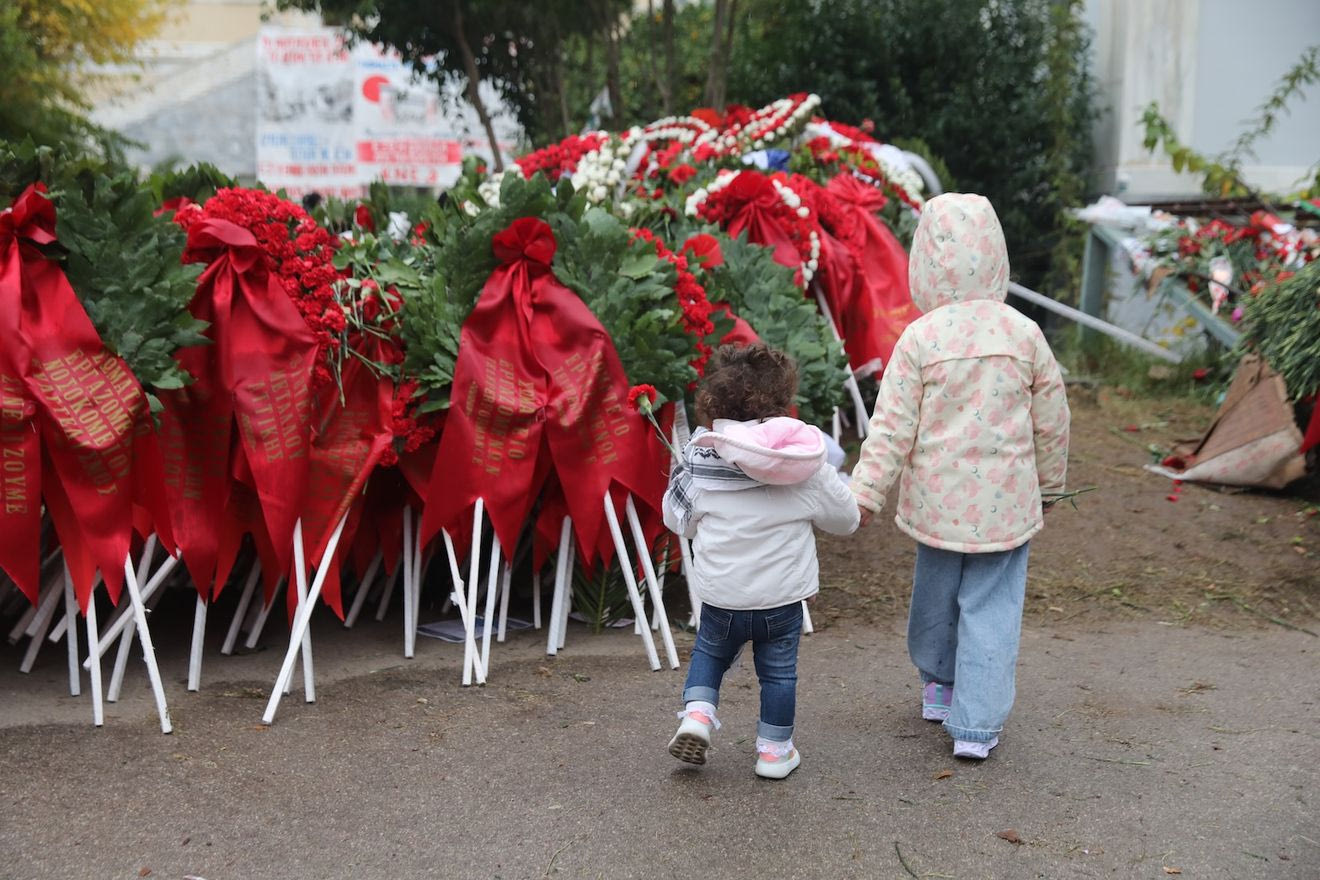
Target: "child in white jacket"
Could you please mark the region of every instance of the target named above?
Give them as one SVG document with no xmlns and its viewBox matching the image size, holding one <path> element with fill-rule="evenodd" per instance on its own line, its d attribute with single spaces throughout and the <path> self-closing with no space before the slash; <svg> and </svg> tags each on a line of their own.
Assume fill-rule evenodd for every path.
<svg viewBox="0 0 1320 880">
<path fill-rule="evenodd" d="M 896 477 L 900 485 L 895 524 L 918 542 L 908 633 L 909 653 L 923 681 L 923 718 L 940 721 L 954 740 L 954 756 L 984 759 L 995 745 L 1012 705 L 1030 539 L 1043 527 L 1042 493 L 1060 493 L 1064 487 L 1070 416 L 1059 368 L 1038 326 L 1005 303 L 1009 269 L 1003 234 L 993 207 L 983 196 L 957 193 L 938 196 L 925 205 L 910 253 L 909 280 L 913 301 L 925 314 L 905 329 L 883 374 L 874 414 L 851 483 L 865 522 L 881 508 Z"/>
<path fill-rule="evenodd" d="M 788 416 L 797 390 L 797 367 L 786 354 L 759 344 L 722 347 L 715 353 L 695 397 L 700 421 L 711 429 L 698 428 L 672 471 L 663 504 L 665 523 L 673 531 L 694 541 L 689 577 L 701 605 L 700 623 L 683 694 L 682 722 L 669 745 L 670 754 L 687 763 L 704 764 L 712 730 L 720 727 L 716 715 L 722 678 L 742 646 L 750 640 L 761 693 L 755 773 L 766 778 L 784 778 L 801 763 L 793 744 L 798 650 L 802 627 L 802 601 L 818 592 L 818 566 L 812 525 L 834 534 L 851 534 L 859 524 L 859 510 L 835 467 L 828 462 L 822 432 Z"/>
</svg>

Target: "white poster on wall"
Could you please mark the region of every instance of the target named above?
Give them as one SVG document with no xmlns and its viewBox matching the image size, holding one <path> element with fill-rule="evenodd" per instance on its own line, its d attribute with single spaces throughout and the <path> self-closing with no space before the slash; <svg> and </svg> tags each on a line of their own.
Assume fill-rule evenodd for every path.
<svg viewBox="0 0 1320 880">
<path fill-rule="evenodd" d="M 350 197 L 362 194 L 363 185 L 355 160 L 355 141 L 353 123 L 354 66 L 341 34 L 331 29 L 295 32 L 268 28 L 261 30 L 258 41 L 257 178 L 270 189 L 286 189 L 294 198 L 314 190 L 326 195 Z"/>
<path fill-rule="evenodd" d="M 453 86 L 438 89 L 434 80 L 420 77 L 395 52 L 362 43 L 347 51 L 341 32 L 329 28 L 298 31 L 263 27 L 259 43 L 258 177 L 268 188 L 284 188 L 295 198 L 311 192 L 350 198 L 362 195 L 371 182 L 379 180 L 395 185 L 442 189 L 457 180 L 464 155 L 490 157 L 489 143 L 474 111 Z M 483 103 L 492 117 L 503 155 L 513 155 L 520 133 L 515 118 L 492 88 L 482 88 Z"/>
</svg>

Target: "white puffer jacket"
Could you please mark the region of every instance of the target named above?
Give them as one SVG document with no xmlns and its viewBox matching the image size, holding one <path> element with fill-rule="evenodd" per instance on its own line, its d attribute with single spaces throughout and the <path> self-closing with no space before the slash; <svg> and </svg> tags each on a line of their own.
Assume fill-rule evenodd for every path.
<svg viewBox="0 0 1320 880">
<path fill-rule="evenodd" d="M 874 414 L 851 483 L 859 505 L 878 513 L 893 482 L 901 477 L 895 524 L 914 539 L 933 547 L 961 552 L 993 552 L 1019 547 L 1043 527 L 1041 491 L 1064 489 L 1070 415 L 1059 367 L 1038 325 L 1004 303 L 1009 269 L 1002 229 L 990 203 L 980 195 L 944 194 L 926 203 L 908 259 L 912 299 L 925 314 L 905 329 L 883 374 Z"/>
<path fill-rule="evenodd" d="M 695 479 L 687 486 L 689 510 L 683 510 L 675 474 L 664 497 L 663 512 L 667 527 L 693 540 L 692 586 L 700 601 L 735 611 L 776 608 L 812 596 L 819 590 L 818 567 L 813 525 L 833 534 L 848 535 L 859 526 L 858 507 L 835 467 L 826 461 L 825 444 L 819 430 L 793 419 L 779 418 L 763 422 L 714 421 L 713 432 L 697 435 L 684 451 L 684 466 Z"/>
</svg>

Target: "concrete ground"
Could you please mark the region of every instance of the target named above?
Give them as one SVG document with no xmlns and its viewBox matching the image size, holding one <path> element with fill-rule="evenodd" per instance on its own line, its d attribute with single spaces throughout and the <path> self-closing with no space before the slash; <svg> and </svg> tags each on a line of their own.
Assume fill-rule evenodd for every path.
<svg viewBox="0 0 1320 880">
<path fill-rule="evenodd" d="M 1165 878 L 1320 879 L 1320 638 L 1278 627 L 1217 630 L 1140 621 L 1028 624 L 1023 643 L 1016 706 L 997 750 L 984 764 L 955 760 L 940 726 L 919 720 L 918 690 L 898 622 L 844 622 L 804 639 L 797 738 L 804 764 L 785 782 L 762 781 L 752 773 L 757 698 L 750 662 L 731 672 L 724 689 L 722 729 L 705 768 L 677 764 L 666 752 L 684 671 L 650 672 L 631 630 L 594 635 L 573 623 L 565 652 L 547 659 L 541 633 L 521 632 L 493 648 L 491 684 L 480 689 L 458 687 L 461 646 L 420 639 L 416 660 L 401 658 L 398 620 L 366 621 L 349 634 L 327 616 L 316 621 L 318 703 L 304 703 L 299 680 L 270 728 L 260 723 L 281 647 L 225 659 L 210 644 L 201 693 L 184 690 L 189 609 L 163 605 L 156 623 L 176 732 L 160 735 L 142 665 L 134 660 L 123 699 L 94 730 L 87 697 L 69 698 L 62 648 L 48 645 L 31 676 L 17 674 L 18 648 L 0 649 L 0 878 L 498 878 Z M 677 635 L 684 659 L 692 637 Z"/>
</svg>

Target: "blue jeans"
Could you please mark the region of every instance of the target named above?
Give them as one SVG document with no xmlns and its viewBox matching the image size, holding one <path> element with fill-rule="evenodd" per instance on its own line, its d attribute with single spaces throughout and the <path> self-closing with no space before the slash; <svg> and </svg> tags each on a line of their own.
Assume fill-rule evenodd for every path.
<svg viewBox="0 0 1320 880">
<path fill-rule="evenodd" d="M 797 658 L 803 620 L 801 602 L 794 602 L 788 605 L 762 610 L 727 610 L 703 602 L 697 639 L 692 652 L 683 696 L 684 702 L 705 701 L 718 706 L 721 681 L 741 647 L 748 641 L 752 642 L 755 668 L 760 684 L 760 717 L 757 735 L 780 743 L 792 738 L 795 713 L 797 673 Z"/>
<path fill-rule="evenodd" d="M 1015 668 L 1019 649 L 1028 557 L 1028 543 L 1007 551 L 972 554 L 937 549 L 918 543 L 908 630 L 909 654 L 924 681 L 954 686 L 953 702 L 944 729 L 957 740 L 986 743 L 998 735 L 1012 707 L 1015 693 Z"/>
</svg>

